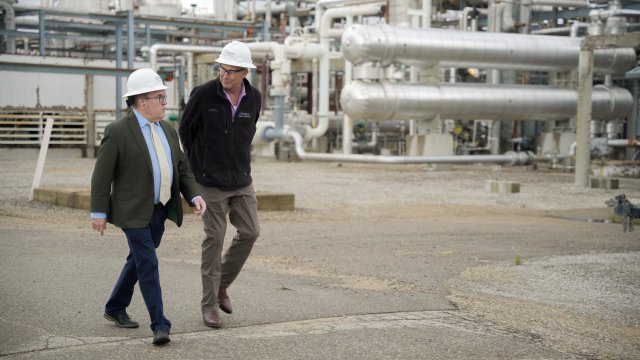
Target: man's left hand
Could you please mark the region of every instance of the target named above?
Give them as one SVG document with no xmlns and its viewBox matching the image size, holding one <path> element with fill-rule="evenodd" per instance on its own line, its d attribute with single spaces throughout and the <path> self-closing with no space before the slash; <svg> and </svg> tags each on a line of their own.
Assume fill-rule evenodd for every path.
<svg viewBox="0 0 640 360">
<path fill-rule="evenodd" d="M 198 197 L 194 199 L 194 204 L 196 209 L 194 212 L 195 215 L 202 216 L 206 210 L 206 203 L 203 199 L 202 197 Z"/>
</svg>

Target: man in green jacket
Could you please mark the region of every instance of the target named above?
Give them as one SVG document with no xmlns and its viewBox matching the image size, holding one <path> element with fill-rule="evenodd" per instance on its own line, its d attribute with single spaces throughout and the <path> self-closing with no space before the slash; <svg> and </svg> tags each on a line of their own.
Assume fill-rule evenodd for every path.
<svg viewBox="0 0 640 360">
<path fill-rule="evenodd" d="M 126 235 L 130 251 L 118 280 L 105 307 L 104 317 L 123 328 L 138 328 L 138 323 L 131 319 L 125 310 L 130 304 L 136 282 L 140 283 L 140 289 L 151 319 L 151 328 L 154 334 L 153 345 L 168 344 L 171 322 L 164 316 L 156 250 L 159 245 L 164 231 L 164 222 L 168 218 L 181 227 L 183 214 L 180 194 L 191 201 L 197 215 L 202 215 L 207 207 L 201 195 L 201 190 L 194 178 L 184 154 L 181 150 L 176 130 L 168 123 L 164 121 L 166 104 L 166 87 L 157 73 L 151 69 L 145 68 L 134 72 L 128 77 L 126 98 L 129 109 L 128 115 L 107 126 L 98 153 L 92 178 L 91 193 L 91 207 L 92 227 L 102 235 L 108 222 L 120 227 Z"/>
</svg>

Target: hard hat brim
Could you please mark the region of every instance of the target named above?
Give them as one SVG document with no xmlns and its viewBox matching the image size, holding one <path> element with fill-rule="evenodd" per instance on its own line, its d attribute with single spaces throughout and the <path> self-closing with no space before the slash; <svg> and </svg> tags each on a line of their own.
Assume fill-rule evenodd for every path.
<svg viewBox="0 0 640 360">
<path fill-rule="evenodd" d="M 245 68 L 249 68 L 253 69 L 257 67 L 251 63 L 238 62 L 231 60 L 226 59 L 219 57 L 215 60 L 215 62 L 226 65 L 235 66 Z"/>
<path fill-rule="evenodd" d="M 122 98 L 125 98 L 131 96 L 147 93 L 160 90 L 165 90 L 169 88 L 165 85 L 158 85 L 156 86 L 144 89 L 140 89 L 128 92 L 123 95 Z"/>
</svg>

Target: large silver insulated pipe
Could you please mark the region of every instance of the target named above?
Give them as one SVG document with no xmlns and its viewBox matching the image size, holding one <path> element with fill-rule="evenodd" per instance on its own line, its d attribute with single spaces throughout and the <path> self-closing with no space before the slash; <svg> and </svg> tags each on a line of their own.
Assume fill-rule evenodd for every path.
<svg viewBox="0 0 640 360">
<path fill-rule="evenodd" d="M 576 69 L 578 65 L 581 39 L 564 37 L 550 36 L 481 32 L 469 32 L 454 30 L 396 27 L 383 24 L 375 25 L 354 25 L 347 28 L 342 37 L 342 51 L 346 59 L 357 65 L 374 61 L 379 62 L 384 66 L 397 62 L 415 66 L 432 66 L 438 63 L 445 67 L 474 67 L 494 69 L 557 71 Z M 622 73 L 632 68 L 637 60 L 634 48 L 599 49 L 594 52 L 594 72 L 601 74 Z"/>
<path fill-rule="evenodd" d="M 475 84 L 449 83 L 437 85 L 399 83 L 386 81 L 376 82 L 368 82 L 357 80 L 349 83 L 341 91 L 340 104 L 343 111 L 355 120 L 361 119 L 376 120 L 430 119 L 437 115 L 442 117 L 462 120 L 479 119 L 506 120 L 562 120 L 576 115 L 578 95 L 575 90 L 548 86 Z M 633 108 L 633 98 L 630 92 L 623 88 L 609 88 L 602 85 L 598 85 L 593 87 L 592 98 L 592 119 L 606 119 L 623 118 L 629 115 Z"/>
</svg>

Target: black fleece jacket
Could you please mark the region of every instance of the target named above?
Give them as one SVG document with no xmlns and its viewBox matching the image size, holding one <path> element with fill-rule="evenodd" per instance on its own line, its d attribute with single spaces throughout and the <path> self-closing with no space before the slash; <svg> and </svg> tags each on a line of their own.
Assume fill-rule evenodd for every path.
<svg viewBox="0 0 640 360">
<path fill-rule="evenodd" d="M 250 161 L 251 157 L 251 145 L 256 129 L 261 107 L 261 93 L 245 79 L 243 80 L 246 95 L 241 99 L 234 118 L 232 115 L 232 109 L 218 78 L 217 78 L 193 89 L 188 102 L 185 107 L 179 128 L 179 134 L 186 154 L 197 182 L 204 186 L 215 187 L 225 191 L 235 190 L 252 184 Z"/>
</svg>

